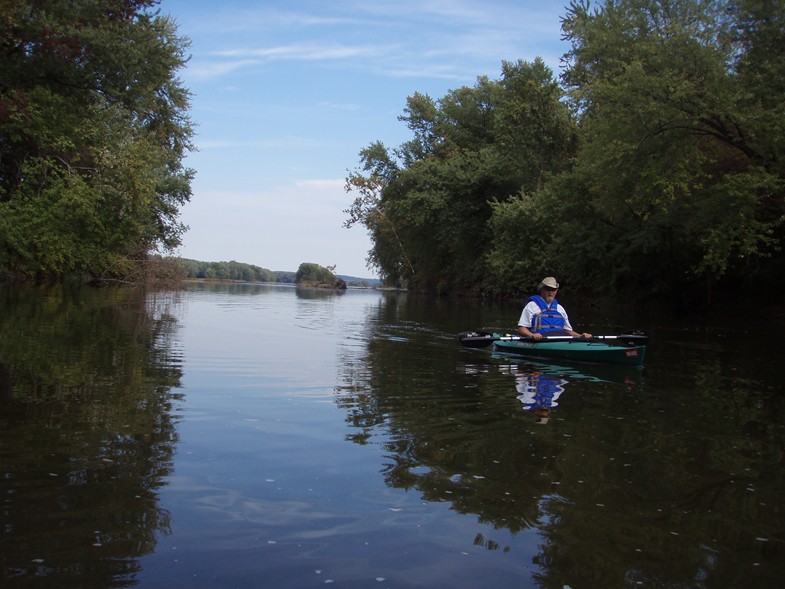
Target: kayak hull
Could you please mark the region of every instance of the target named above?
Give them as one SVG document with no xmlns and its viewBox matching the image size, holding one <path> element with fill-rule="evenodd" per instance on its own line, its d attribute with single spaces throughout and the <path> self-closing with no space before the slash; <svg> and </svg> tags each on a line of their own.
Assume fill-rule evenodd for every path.
<svg viewBox="0 0 785 589">
<path fill-rule="evenodd" d="M 599 342 L 569 341 L 545 342 L 511 341 L 494 341 L 494 350 L 498 352 L 533 358 L 558 359 L 581 362 L 630 366 L 642 366 L 644 361 L 646 346 L 611 345 Z"/>
</svg>

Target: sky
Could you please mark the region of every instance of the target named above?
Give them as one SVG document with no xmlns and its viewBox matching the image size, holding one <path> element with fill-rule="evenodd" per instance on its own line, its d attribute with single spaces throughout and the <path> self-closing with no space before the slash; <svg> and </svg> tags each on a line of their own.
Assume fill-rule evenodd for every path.
<svg viewBox="0 0 785 589">
<path fill-rule="evenodd" d="M 195 149 L 184 163 L 195 171 L 191 201 L 181 209 L 181 221 L 190 227 L 177 253 L 184 258 L 215 262 L 234 260 L 277 271 L 295 271 L 303 261 L 334 267 L 337 274 L 369 278 L 377 275 L 365 265 L 371 242 L 364 227 L 343 228 L 347 209 L 356 196 L 344 190 L 346 176 L 359 165 L 359 151 L 376 140 L 392 148 L 412 138 L 409 129 L 397 118 L 404 112 L 407 97 L 417 92 L 439 99 L 458 87 L 474 86 L 479 75 L 499 79 L 502 61 L 533 60 L 539 56 L 558 75 L 567 45 L 561 38 L 560 22 L 566 0 L 205 0 L 162 0 L 159 9 L 176 20 L 178 35 L 190 39 L 190 61 L 178 75 L 192 94 L 190 116 L 195 129 Z"/>
</svg>

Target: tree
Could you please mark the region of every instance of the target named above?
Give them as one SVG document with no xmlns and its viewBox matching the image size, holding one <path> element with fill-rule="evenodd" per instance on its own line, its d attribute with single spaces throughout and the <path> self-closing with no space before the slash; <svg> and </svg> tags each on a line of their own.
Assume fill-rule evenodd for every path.
<svg viewBox="0 0 785 589">
<path fill-rule="evenodd" d="M 782 275 L 781 247 L 785 229 L 785 166 L 782 160 L 785 123 L 782 76 L 785 68 L 777 50 L 785 41 L 785 8 L 782 3 L 753 0 L 724 1 L 714 0 L 608 0 L 598 9 L 585 2 L 572 2 L 562 26 L 571 45 L 564 79 L 586 140 L 571 172 L 571 185 L 585 191 L 569 190 L 563 198 L 589 215 L 568 234 L 556 233 L 553 240 L 571 244 L 594 261 L 594 272 L 601 271 L 611 284 L 666 293 L 725 282 L 748 283 L 766 276 Z M 606 251 L 587 252 L 579 246 L 588 228 L 601 232 L 599 241 L 609 245 Z"/>
<path fill-rule="evenodd" d="M 327 268 L 315 263 L 306 262 L 308 263 L 301 263 L 295 275 L 294 282 L 298 284 L 308 284 L 329 285 L 331 286 L 336 284 L 336 277 L 333 271 L 335 267 Z"/>
<path fill-rule="evenodd" d="M 345 186 L 346 192 L 357 191 L 358 195 L 349 208 L 344 210 L 348 217 L 344 224 L 344 228 L 350 228 L 359 222 L 366 227 L 374 244 L 367 258 L 368 266 L 377 269 L 381 274 L 384 281 L 396 283 L 410 280 L 414 277 L 415 271 L 395 224 L 388 212 L 386 203 L 382 198 L 382 191 L 393 182 L 400 169 L 395 158 L 382 143 L 377 141 L 360 151 L 360 167 L 347 177 Z"/>
<path fill-rule="evenodd" d="M 0 150 L 0 272 L 16 276 L 62 276 L 71 274 L 121 278 L 152 253 L 170 251 L 179 244 L 185 228 L 178 220 L 179 208 L 190 199 L 193 172 L 183 167 L 183 158 L 191 146 L 192 130 L 187 115 L 189 95 L 175 75 L 186 62 L 187 40 L 177 37 L 174 22 L 154 10 L 159 0 L 76 0 L 66 3 L 50 0 L 14 0 L 4 3 L 0 15 Z"/>
<path fill-rule="evenodd" d="M 487 224 L 492 215 L 492 203 L 505 201 L 523 192 L 539 190 L 546 177 L 563 168 L 575 146 L 575 130 L 553 74 L 539 58 L 533 62 L 503 62 L 501 80 L 479 77 L 474 87 L 464 87 L 451 91 L 437 102 L 417 92 L 409 98 L 402 119 L 413 133 L 413 138 L 391 152 L 377 141 L 361 152 L 361 166 L 347 178 L 347 189 L 361 192 L 350 209 L 348 225 L 361 221 L 369 230 L 374 246 L 368 259 L 388 282 L 405 283 L 417 288 L 444 291 L 476 288 L 486 277 L 486 257 L 491 243 Z"/>
</svg>

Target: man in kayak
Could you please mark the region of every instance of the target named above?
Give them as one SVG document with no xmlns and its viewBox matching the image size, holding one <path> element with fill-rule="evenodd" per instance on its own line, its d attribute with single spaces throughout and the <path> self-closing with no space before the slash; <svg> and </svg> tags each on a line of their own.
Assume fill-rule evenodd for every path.
<svg viewBox="0 0 785 589">
<path fill-rule="evenodd" d="M 518 323 L 518 333 L 524 336 L 531 337 L 536 341 L 542 340 L 543 336 L 554 335 L 568 335 L 576 337 L 592 338 L 591 334 L 586 332 L 579 334 L 572 329 L 566 310 L 555 300 L 559 285 L 554 277 L 547 277 L 542 280 L 537 289 L 538 294 L 530 297 L 524 307 Z"/>
</svg>

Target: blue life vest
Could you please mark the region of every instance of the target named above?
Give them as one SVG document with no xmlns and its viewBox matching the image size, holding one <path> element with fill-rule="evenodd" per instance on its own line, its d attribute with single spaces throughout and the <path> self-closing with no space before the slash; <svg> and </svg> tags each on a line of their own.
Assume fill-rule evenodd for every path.
<svg viewBox="0 0 785 589">
<path fill-rule="evenodd" d="M 555 298 L 549 306 L 540 295 L 533 295 L 527 300 L 533 301 L 538 305 L 541 311 L 533 317 L 533 322 L 531 328 L 531 332 L 544 334 L 558 332 L 564 332 L 565 326 L 565 321 L 563 316 L 558 310 L 558 302 Z"/>
<path fill-rule="evenodd" d="M 536 388 L 536 393 L 529 409 L 540 408 L 550 408 L 556 405 L 553 398 L 557 397 L 557 393 L 563 392 L 563 381 L 552 375 L 544 374 L 540 374 L 537 379 Z"/>
</svg>

